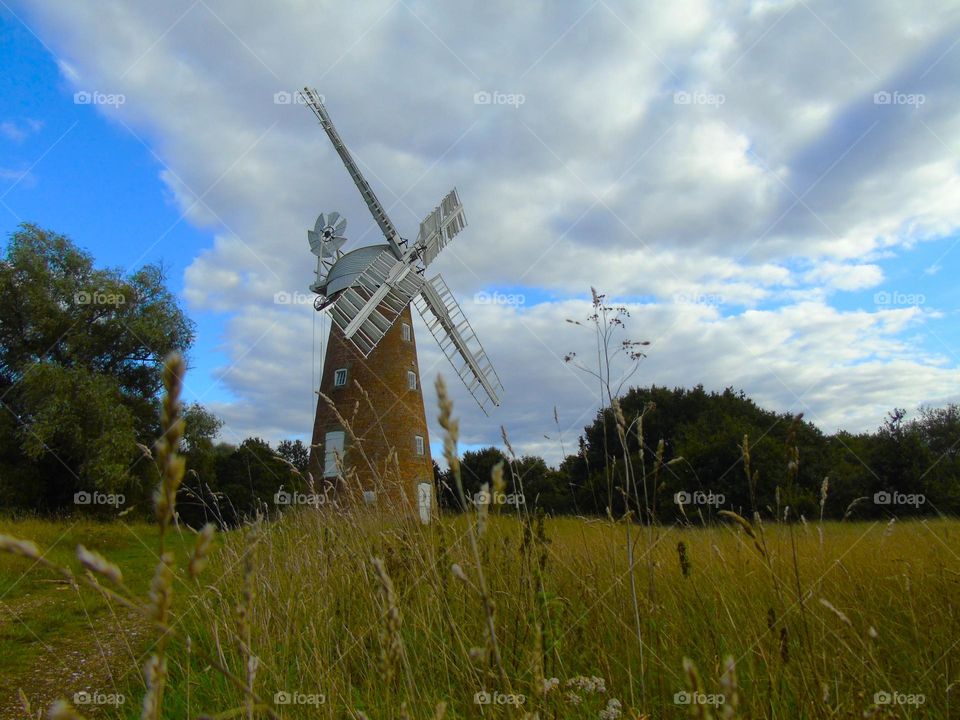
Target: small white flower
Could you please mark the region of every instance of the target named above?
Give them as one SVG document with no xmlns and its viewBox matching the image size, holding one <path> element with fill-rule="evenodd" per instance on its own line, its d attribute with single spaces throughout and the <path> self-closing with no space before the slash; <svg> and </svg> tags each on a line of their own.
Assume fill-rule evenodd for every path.
<svg viewBox="0 0 960 720">
<path fill-rule="evenodd" d="M 614 698 L 608 700 L 606 708 L 598 713 L 600 720 L 616 720 L 622 716 L 621 705 L 620 701 Z"/>
</svg>

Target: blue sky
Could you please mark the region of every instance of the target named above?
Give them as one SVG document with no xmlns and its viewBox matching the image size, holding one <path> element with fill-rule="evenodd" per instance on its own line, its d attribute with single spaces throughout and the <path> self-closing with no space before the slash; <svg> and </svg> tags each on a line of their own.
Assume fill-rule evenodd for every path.
<svg viewBox="0 0 960 720">
<path fill-rule="evenodd" d="M 637 380 L 642 383 L 741 387 L 760 403 L 778 410 L 802 410 L 824 429 L 871 429 L 891 407 L 960 401 L 960 89 L 960 10 L 953 3 L 924 0 L 909 12 L 895 2 L 845 3 L 679 0 L 669 6 L 575 2 L 550 14 L 518 15 L 507 29 L 481 9 L 376 0 L 362 6 L 326 5 L 313 16 L 281 3 L 269 10 L 216 0 L 104 6 L 92 0 L 67 4 L 17 3 L 0 10 L 0 215 L 4 237 L 23 219 L 65 233 L 104 265 L 124 267 L 160 261 L 198 329 L 190 385 L 227 423 L 226 439 L 303 436 L 310 426 L 324 323 L 308 306 L 277 306 L 275 293 L 306 290 L 313 266 L 304 235 L 318 213 L 338 209 L 348 218 L 349 248 L 379 237 L 355 189 L 307 109 L 273 99 L 307 83 L 318 86 L 342 134 L 401 230 L 409 230 L 456 184 L 471 224 L 435 263 L 459 298 L 507 387 L 506 403 L 491 419 L 480 414 L 462 388 L 453 388 L 468 446 L 497 443 L 504 424 L 520 449 L 558 460 L 553 406 L 568 444 L 596 410 L 595 387 L 561 359 L 591 343 L 564 319 L 586 316 L 591 285 L 631 307 L 629 335 L 653 342 Z M 418 323 L 423 387 L 447 366 Z M 123 95 L 120 106 L 74 103 L 77 91 Z M 524 100 L 476 102 L 477 95 Z M 434 447 L 438 433 L 427 397 Z"/>
<path fill-rule="evenodd" d="M 14 129 L 0 133 L 0 170 L 4 171 L 0 186 L 3 243 L 22 221 L 67 234 L 76 244 L 93 255 L 98 265 L 131 269 L 150 263 L 165 265 L 169 287 L 182 295 L 184 271 L 200 248 L 212 244 L 210 228 L 200 228 L 185 219 L 159 174 L 163 167 L 152 150 L 153 139 L 132 130 L 91 105 L 74 104 L 74 90 L 62 76 L 55 59 L 41 41 L 6 11 L 0 11 L 0 68 L 0 122 L 12 124 Z M 224 317 L 217 313 L 187 310 L 197 325 L 197 341 L 190 355 L 194 386 L 201 388 L 208 400 L 225 401 L 232 397 L 226 387 L 215 381 L 214 369 L 227 361 L 220 349 Z M 21 179 L 15 175 L 27 171 Z"/>
</svg>

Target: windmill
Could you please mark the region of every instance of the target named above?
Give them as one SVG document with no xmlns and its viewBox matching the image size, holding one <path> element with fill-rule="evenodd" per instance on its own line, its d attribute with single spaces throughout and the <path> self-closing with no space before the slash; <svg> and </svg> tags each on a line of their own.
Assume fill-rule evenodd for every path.
<svg viewBox="0 0 960 720">
<path fill-rule="evenodd" d="M 343 142 L 318 94 L 307 87 L 302 94 L 305 102 L 315 114 L 361 194 L 387 243 L 363 246 L 344 254 L 346 220 L 336 212 L 320 215 L 308 236 L 311 251 L 317 258 L 316 279 L 309 289 L 317 294 L 315 309 L 328 310 L 332 321 L 319 392 L 331 399 L 334 407 L 320 397 L 314 428 L 311 468 L 315 477 L 345 478 L 345 469 L 353 474 L 352 495 L 361 492 L 365 502 L 377 502 L 381 494 L 417 507 L 424 523 L 430 519 L 432 500 L 433 474 L 410 308 L 414 304 L 440 348 L 483 411 L 498 404 L 502 387 L 495 370 L 453 294 L 439 274 L 426 279 L 426 270 L 441 252 L 466 226 L 466 217 L 455 187 L 421 222 L 416 240 L 403 239 Z M 362 446 L 352 454 L 346 444 L 347 429 L 342 424 L 354 412 L 349 428 Z M 387 487 L 373 487 L 392 470 L 396 479 Z"/>
</svg>

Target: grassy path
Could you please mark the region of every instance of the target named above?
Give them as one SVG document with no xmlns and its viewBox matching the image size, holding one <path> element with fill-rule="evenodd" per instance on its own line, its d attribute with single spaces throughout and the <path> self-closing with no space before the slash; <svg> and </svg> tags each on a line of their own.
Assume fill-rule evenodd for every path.
<svg viewBox="0 0 960 720">
<path fill-rule="evenodd" d="M 123 694 L 140 684 L 139 678 L 143 655 L 151 643 L 152 633 L 137 613 L 102 598 L 89 588 L 76 588 L 52 572 L 21 559 L 0 555 L 0 718 L 39 717 L 58 696 L 72 699 L 75 693 Z M 56 524 L 48 522 L 0 520 L 0 533 L 32 539 L 54 564 L 70 566 L 78 576 L 82 571 L 74 557 L 78 543 L 103 554 L 119 565 L 129 586 L 140 596 L 146 591 L 156 563 L 156 530 L 151 525 L 118 522 L 107 524 L 68 520 Z M 86 716 L 94 718 L 114 714 L 115 707 L 87 705 L 80 708 Z M 33 710 L 29 716 L 24 713 L 18 691 L 23 690 Z M 125 704 L 139 704 L 140 696 L 125 696 Z"/>
</svg>

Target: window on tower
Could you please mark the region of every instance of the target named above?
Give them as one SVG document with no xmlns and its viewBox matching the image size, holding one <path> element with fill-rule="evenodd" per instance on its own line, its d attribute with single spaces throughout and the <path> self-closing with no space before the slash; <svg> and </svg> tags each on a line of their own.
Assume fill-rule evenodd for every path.
<svg viewBox="0 0 960 720">
<path fill-rule="evenodd" d="M 416 434 L 415 438 L 416 454 L 421 456 L 424 455 L 425 449 L 424 441 L 424 437 Z"/>
<path fill-rule="evenodd" d="M 408 371 L 407 375 L 408 381 L 408 388 L 411 390 L 417 390 L 417 378 L 416 373 L 412 371 Z"/>
<path fill-rule="evenodd" d="M 340 368 L 335 371 L 334 376 L 334 387 L 341 387 L 346 385 L 347 379 L 347 368 Z"/>
<path fill-rule="evenodd" d="M 405 341 L 410 341 L 412 337 L 411 330 L 411 325 L 404 323 L 402 325 L 402 339 Z"/>
</svg>

